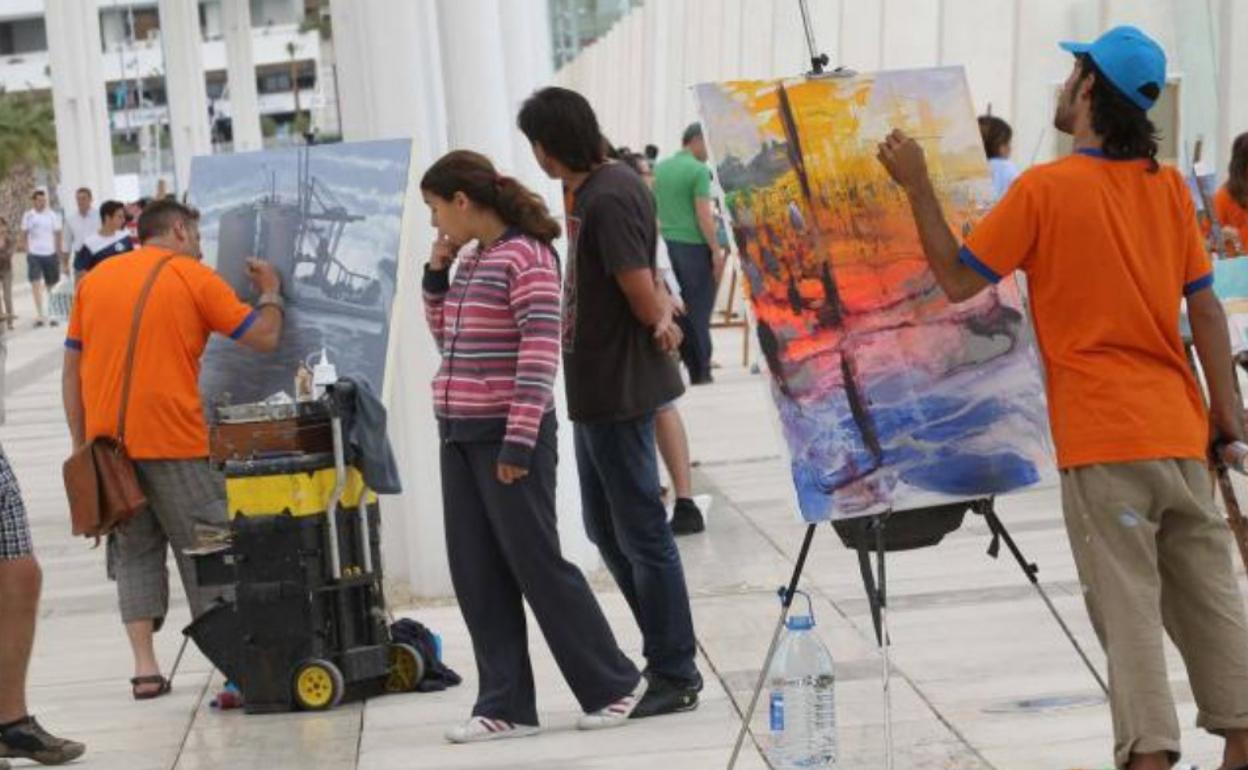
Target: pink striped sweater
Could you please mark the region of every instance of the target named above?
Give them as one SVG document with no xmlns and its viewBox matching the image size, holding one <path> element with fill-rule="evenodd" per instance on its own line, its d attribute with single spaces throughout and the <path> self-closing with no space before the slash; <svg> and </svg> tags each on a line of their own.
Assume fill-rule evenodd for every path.
<svg viewBox="0 0 1248 770">
<path fill-rule="evenodd" d="M 452 283 L 447 270 L 426 269 L 423 283 L 426 317 L 443 360 L 432 384 L 435 410 L 444 440 L 481 441 L 502 440 L 499 461 L 525 468 L 546 422 L 553 429 L 553 386 L 560 359 L 560 280 L 557 259 L 549 247 L 516 231 L 510 231 L 487 249 L 461 255 Z"/>
</svg>

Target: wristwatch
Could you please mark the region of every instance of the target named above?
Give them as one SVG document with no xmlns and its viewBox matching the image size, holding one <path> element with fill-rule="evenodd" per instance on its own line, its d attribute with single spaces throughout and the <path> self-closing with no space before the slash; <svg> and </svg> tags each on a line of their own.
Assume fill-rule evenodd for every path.
<svg viewBox="0 0 1248 770">
<path fill-rule="evenodd" d="M 256 304 L 256 310 L 268 306 L 276 307 L 284 316 L 285 306 L 285 302 L 279 291 L 269 291 L 261 294 Z"/>
</svg>

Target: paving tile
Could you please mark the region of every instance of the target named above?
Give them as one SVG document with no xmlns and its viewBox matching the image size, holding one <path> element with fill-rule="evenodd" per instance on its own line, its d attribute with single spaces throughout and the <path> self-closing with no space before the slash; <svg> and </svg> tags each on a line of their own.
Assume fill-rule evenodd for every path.
<svg viewBox="0 0 1248 770">
<path fill-rule="evenodd" d="M 416 617 L 442 635 L 446 661 L 464 676 L 464 685 L 444 692 L 382 697 L 326 713 L 253 716 L 208 707 L 221 678 L 192 646 L 170 697 L 137 704 L 129 698 L 130 657 L 115 609 L 115 587 L 103 578 L 102 552 L 70 537 L 58 465 L 69 448 L 59 411 L 59 374 L 50 367 L 8 396 L 9 423 L 0 428 L 0 438 L 19 472 L 46 578 L 30 691 L 31 708 L 52 728 L 90 743 L 87 766 L 107 770 L 258 768 L 262 770 L 389 770 L 393 768 L 506 768 L 514 770 L 685 770 L 725 767 L 777 618 L 776 588 L 787 582 L 805 527 L 796 517 L 787 470 L 760 377 L 726 366 L 713 387 L 692 389 L 680 405 L 691 435 L 697 490 L 715 495 L 715 514 L 707 534 L 678 540 L 689 584 L 701 667 L 708 684 L 697 712 L 634 722 L 617 730 L 589 734 L 575 731 L 578 706 L 533 622 L 529 642 L 545 733 L 534 738 L 473 746 L 449 746 L 441 735 L 471 712 L 477 682 L 469 637 L 457 607 L 449 601 L 395 609 L 397 615 Z M 892 747 L 898 767 L 932 770 L 1032 770 L 1104 766 L 1110 750 L 1108 710 L 1090 676 L 1012 559 L 986 556 L 989 534 L 982 520 L 971 516 L 938 547 L 889 556 Z M 883 768 L 885 741 L 881 663 L 855 557 L 826 526 L 818 531 L 802 586 L 810 593 L 820 636 L 838 664 L 837 701 L 842 767 Z M 1001 499 L 998 510 L 1027 555 L 1041 565 L 1040 577 L 1062 616 L 1098 667 L 1105 663 L 1087 621 L 1054 490 L 1043 490 Z M 1217 765 L 1218 740 L 1193 728 L 1195 707 L 1178 656 L 1167 648 L 1188 758 L 1210 768 Z M 609 577 L 601 571 L 589 577 L 623 650 L 641 663 L 641 640 L 628 608 Z M 36 366 L 60 335 L 29 333 L 10 338 L 10 365 Z M 169 628 L 157 637 L 158 654 L 167 665 L 177 652 L 188 614 L 175 583 Z M 1069 697 L 1077 702 L 1069 708 L 1027 711 L 1019 701 Z M 766 767 L 752 735 L 737 768 L 755 770 Z M 720 334 L 723 360 L 735 360 L 738 332 Z M 752 722 L 759 740 L 765 740 L 763 714 Z"/>
</svg>

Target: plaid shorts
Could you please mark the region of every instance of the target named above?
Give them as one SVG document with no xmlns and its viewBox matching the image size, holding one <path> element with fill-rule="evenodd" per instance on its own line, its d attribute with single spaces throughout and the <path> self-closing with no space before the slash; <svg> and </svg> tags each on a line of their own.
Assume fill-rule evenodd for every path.
<svg viewBox="0 0 1248 770">
<path fill-rule="evenodd" d="M 24 505 L 15 475 L 4 452 L 0 448 L 0 560 L 17 559 L 31 555 L 33 551 L 31 536 Z"/>
</svg>

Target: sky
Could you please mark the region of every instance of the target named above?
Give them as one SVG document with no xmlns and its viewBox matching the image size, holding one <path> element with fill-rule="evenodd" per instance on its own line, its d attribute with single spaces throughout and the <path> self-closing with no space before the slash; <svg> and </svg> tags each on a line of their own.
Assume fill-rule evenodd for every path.
<svg viewBox="0 0 1248 770">
<path fill-rule="evenodd" d="M 397 259 L 405 193 L 407 189 L 411 144 L 409 140 L 383 141 L 318 145 L 311 148 L 310 171 L 350 213 L 365 216 L 364 220 L 346 225 L 337 257 L 350 269 L 371 274 L 381 258 Z M 255 202 L 269 193 L 274 172 L 278 196 L 293 203 L 297 198 L 298 148 L 285 148 L 260 152 L 199 157 L 193 160 L 189 197 L 190 203 L 201 210 L 205 262 L 215 266 L 217 229 L 221 215 L 235 206 Z"/>
</svg>

